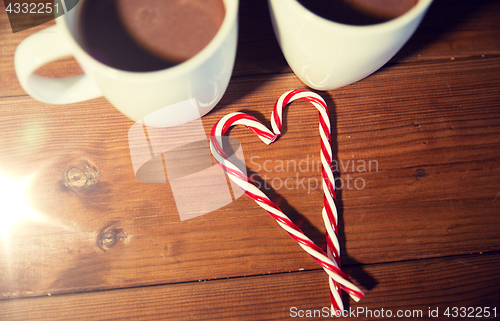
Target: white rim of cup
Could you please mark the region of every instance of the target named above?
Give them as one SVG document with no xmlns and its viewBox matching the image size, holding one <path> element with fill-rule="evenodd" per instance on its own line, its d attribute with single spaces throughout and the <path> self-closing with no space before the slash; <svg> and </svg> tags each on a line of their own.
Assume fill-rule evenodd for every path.
<svg viewBox="0 0 500 321">
<path fill-rule="evenodd" d="M 181 74 L 194 69 L 200 65 L 215 53 L 226 39 L 232 28 L 237 18 L 238 8 L 238 0 L 223 0 L 225 7 L 225 15 L 222 24 L 217 33 L 210 43 L 198 53 L 188 60 L 177 65 L 162 70 L 143 72 L 136 72 L 117 69 L 104 64 L 96 60 L 85 51 L 81 47 L 69 30 L 68 26 L 65 19 L 66 14 L 55 19 L 59 29 L 64 35 L 66 40 L 70 40 L 76 51 L 75 56 L 82 56 L 91 63 L 95 65 L 106 75 L 113 78 L 141 80 L 141 78 L 154 81 L 157 78 L 165 79 L 166 75 L 170 77 L 175 77 Z"/>
<path fill-rule="evenodd" d="M 411 22 L 429 7 L 433 0 L 418 0 L 417 4 L 415 5 L 409 10 L 403 14 L 393 19 L 380 23 L 368 25 L 350 25 L 337 22 L 326 19 L 310 11 L 296 0 L 277 0 L 288 3 L 285 5 L 289 5 L 296 11 L 307 11 L 311 16 L 313 16 L 319 19 L 315 21 L 323 27 L 321 28 L 342 28 L 342 31 L 356 33 L 377 33 L 387 29 L 394 30 Z"/>
</svg>

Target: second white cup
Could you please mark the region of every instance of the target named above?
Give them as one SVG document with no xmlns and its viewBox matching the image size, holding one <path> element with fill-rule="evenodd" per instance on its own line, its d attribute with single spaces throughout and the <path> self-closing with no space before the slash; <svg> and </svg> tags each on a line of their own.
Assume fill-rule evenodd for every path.
<svg viewBox="0 0 500 321">
<path fill-rule="evenodd" d="M 296 0 L 269 0 L 269 6 L 275 34 L 288 64 L 299 79 L 310 87 L 319 90 L 328 90 L 338 88 L 355 82 L 368 76 L 377 70 L 390 60 L 401 48 L 413 34 L 422 20 L 433 0 L 419 0 L 410 10 L 398 17 L 383 23 L 361 26 L 344 24 L 325 19 L 311 12 Z"/>
</svg>

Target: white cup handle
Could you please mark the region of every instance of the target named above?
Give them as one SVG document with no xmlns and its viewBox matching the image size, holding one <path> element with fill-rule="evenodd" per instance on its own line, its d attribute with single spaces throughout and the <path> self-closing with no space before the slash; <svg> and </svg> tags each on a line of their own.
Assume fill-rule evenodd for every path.
<svg viewBox="0 0 500 321">
<path fill-rule="evenodd" d="M 40 76 L 34 73 L 37 69 L 45 64 L 63 57 L 72 56 L 71 46 L 66 42 L 62 41 L 59 33 L 54 25 L 36 33 L 23 40 L 16 49 L 14 61 L 17 76 L 22 87 L 29 95 L 38 100 L 46 103 L 57 104 L 65 104 L 78 102 L 95 98 L 102 96 L 101 92 L 94 81 L 86 74 L 69 77 L 59 78 L 48 78 Z"/>
</svg>

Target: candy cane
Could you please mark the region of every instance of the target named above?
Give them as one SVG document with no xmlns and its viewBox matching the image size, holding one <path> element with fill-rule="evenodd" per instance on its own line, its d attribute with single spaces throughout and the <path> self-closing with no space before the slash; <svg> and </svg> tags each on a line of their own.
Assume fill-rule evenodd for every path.
<svg viewBox="0 0 500 321">
<path fill-rule="evenodd" d="M 267 211 L 290 236 L 324 269 L 329 276 L 330 293 L 333 309 L 343 311 L 340 289 L 345 291 L 357 302 L 364 294 L 340 269 L 340 249 L 337 234 L 337 227 L 338 217 L 335 204 L 334 181 L 331 164 L 332 160 L 332 153 L 330 143 L 330 125 L 326 103 L 319 95 L 305 90 L 294 90 L 283 94 L 275 104 L 272 116 L 272 126 L 274 133 L 252 116 L 238 112 L 226 115 L 215 124 L 211 132 L 210 146 L 212 154 L 218 163 L 233 181 L 238 185 L 260 206 Z M 222 137 L 230 127 L 240 124 L 255 132 L 262 141 L 268 145 L 275 141 L 281 134 L 282 124 L 282 111 L 284 107 L 296 99 L 304 99 L 309 101 L 319 110 L 321 145 L 322 179 L 324 194 L 324 206 L 322 213 L 326 228 L 327 254 L 303 233 L 256 185 L 248 176 L 229 160 L 222 147 Z"/>
<path fill-rule="evenodd" d="M 295 90 L 283 94 L 274 105 L 273 113 L 271 117 L 272 127 L 275 134 L 280 135 L 282 127 L 282 110 L 289 104 L 295 100 L 300 99 L 304 99 L 309 101 L 319 110 L 319 130 L 321 139 L 322 182 L 324 194 L 323 200 L 324 206 L 322 210 L 322 214 L 326 230 L 327 252 L 328 256 L 335 264 L 337 268 L 340 268 L 340 246 L 338 240 L 338 216 L 336 208 L 336 200 L 333 174 L 332 169 L 331 131 L 328 111 L 326 103 L 321 96 L 306 90 Z M 329 280 L 332 308 L 336 311 L 344 311 L 343 306 L 340 286 L 330 278 Z"/>
</svg>

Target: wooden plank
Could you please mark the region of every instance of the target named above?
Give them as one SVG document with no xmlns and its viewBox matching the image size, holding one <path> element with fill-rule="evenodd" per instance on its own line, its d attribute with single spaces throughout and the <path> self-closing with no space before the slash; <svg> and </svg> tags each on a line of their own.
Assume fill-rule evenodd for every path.
<svg viewBox="0 0 500 321">
<path fill-rule="evenodd" d="M 240 76 L 266 74 L 285 73 L 292 72 L 287 64 L 274 34 L 268 7 L 268 0 L 258 0 L 256 1 L 240 1 L 238 28 L 239 28 L 237 53 L 233 76 Z"/>
<path fill-rule="evenodd" d="M 498 198 L 499 132 L 499 107 L 497 59 L 478 58 L 473 60 L 457 60 L 399 68 L 392 66 L 368 79 L 324 95 L 334 111 L 334 128 L 337 128 L 336 157 L 339 161 L 340 177 L 345 185 L 342 191 L 344 233 L 355 235 L 359 243 L 347 245 L 348 261 L 376 262 L 382 258 L 392 260 L 426 257 L 440 251 L 440 241 L 448 242 L 446 252 L 456 254 L 477 251 L 470 248 L 477 246 L 498 250 Z M 306 145 L 318 141 L 315 132 L 310 130 L 316 120 L 308 121 L 309 114 L 302 113 L 301 107 L 292 106 L 287 117 L 291 130 L 278 143 L 290 146 L 300 141 L 297 147 L 303 154 L 316 156 L 309 162 L 318 164 L 318 152 Z M 279 173 L 279 160 L 287 160 L 294 151 L 287 151 L 287 155 L 267 156 L 275 173 L 265 173 L 262 164 L 253 167 L 272 179 L 277 176 L 282 182 L 300 170 Z M 297 205 L 301 213 L 312 213 L 306 208 L 308 201 L 282 188 L 278 192 L 285 198 L 292 209 Z M 265 99 L 269 89 L 265 88 L 246 98 L 240 99 L 239 103 L 250 106 Z M 487 222 L 482 232 L 491 235 L 483 241 L 477 240 L 477 217 L 476 213 L 482 213 L 479 219 Z M 384 247 L 369 245 L 374 243 L 370 237 L 379 232 L 385 236 L 379 236 L 391 250 L 389 255 Z M 283 91 L 294 86 L 280 78 L 268 86 L 280 86 Z M 308 218 L 313 226 L 322 226 L 311 214 Z M 466 237 L 449 241 L 455 232 Z M 397 92 L 409 92 L 413 93 L 405 97 L 398 97 Z M 294 114 L 293 108 L 300 109 L 300 114 Z M 375 165 L 369 168 L 370 161 L 376 161 Z M 295 158 L 297 163 L 306 157 Z M 308 179 L 313 177 L 301 172 Z M 292 138 L 287 135 L 299 135 Z"/>
<path fill-rule="evenodd" d="M 26 96 L 17 82 L 13 68 L 14 49 L 25 37 L 53 23 L 12 34 L 5 14 L 0 13 L 0 182 L 2 209 L 0 232 L 5 230 L 5 217 L 11 218 L 34 211 L 39 217 L 18 222 L 0 242 L 0 319 L 20 320 L 33 319 L 100 319 L 123 318 L 152 319 L 282 319 L 290 317 L 290 307 L 319 310 L 329 305 L 326 275 L 263 210 L 245 195 L 217 211 L 186 221 L 180 221 L 171 185 L 138 182 L 132 168 L 127 134 L 133 123 L 102 99 L 62 106 L 42 104 Z M 347 307 L 358 308 L 422 311 L 423 315 L 439 307 L 440 317 L 447 307 L 494 307 L 499 301 L 500 199 L 500 54 L 500 2 L 493 0 L 479 2 L 436 0 L 416 34 L 395 58 L 373 76 L 344 88 L 320 93 L 329 103 L 335 139 L 332 144 L 336 163 L 343 268 L 368 294 L 359 304 L 350 302 Z M 306 102 L 294 102 L 285 113 L 285 135 L 268 147 L 242 126 L 230 132 L 242 142 L 247 166 L 271 198 L 316 242 L 324 247 L 324 232 L 320 215 L 322 196 L 319 186 L 317 114 Z M 219 118 L 231 111 L 247 111 L 268 125 L 271 106 L 283 91 L 304 87 L 287 66 L 274 37 L 265 0 L 240 1 L 240 31 L 236 66 L 228 91 L 217 107 L 202 120 L 206 135 Z M 38 70 L 43 76 L 60 77 L 82 72 L 72 59 L 63 59 Z M 4 180 L 30 178 L 24 202 L 20 193 L 3 197 L 19 185 Z M 200 181 L 200 185 L 213 185 L 211 181 Z"/>
<path fill-rule="evenodd" d="M 132 169 L 126 133 L 133 124 L 102 99 L 64 106 L 40 104 L 27 96 L 0 99 L 0 117 L 3 129 L 0 146 L 2 172 L 15 177 L 34 175 L 29 188 L 28 203 L 48 220 L 27 222 L 13 230 L 7 247 L 0 248 L 0 275 L 9 275 L 0 281 L 2 298 L 74 292 L 135 286 L 311 269 L 318 267 L 261 208 L 246 196 L 214 212 L 183 222 L 179 219 L 169 184 L 148 184 L 137 181 Z M 499 76 L 500 57 L 449 61 L 445 63 L 426 63 L 394 65 L 359 83 L 323 95 L 329 104 L 333 119 L 335 159 L 340 160 L 340 178 L 362 178 L 366 186 L 360 189 L 345 187 L 339 191 L 341 222 L 340 233 L 344 263 L 373 263 L 499 250 L 499 151 L 500 143 Z M 248 166 L 274 188 L 266 191 L 316 243 L 322 243 L 324 238 L 320 214 L 322 193 L 314 182 L 320 177 L 317 167 L 319 142 L 316 111 L 305 102 L 296 102 L 285 113 L 286 132 L 278 142 L 267 147 L 245 128 L 237 128 L 230 133 L 242 142 Z M 229 112 L 247 110 L 268 124 L 272 103 L 286 90 L 303 87 L 291 73 L 282 75 L 240 78 L 233 82 L 220 105 L 203 119 L 206 134 L 218 119 Z M 365 172 L 345 166 L 347 160 L 378 160 L 378 169 Z M 73 167 L 85 174 L 85 186 L 73 185 L 66 180 Z M 101 248 L 102 231 L 114 231 L 118 241 L 109 248 Z M 282 170 L 276 166 L 289 158 L 298 166 Z M 277 185 L 294 177 L 292 188 Z"/>
<path fill-rule="evenodd" d="M 439 74 L 430 74 L 435 65 L 431 63 L 413 68 L 393 70 L 384 75 L 376 75 L 368 81 L 357 83 L 355 93 L 363 93 L 365 99 L 361 99 L 345 90 L 336 91 L 334 96 L 337 113 L 339 159 L 378 160 L 378 172 L 366 173 L 351 169 L 344 176 L 351 174 L 352 179 L 362 178 L 367 186 L 360 191 L 346 189 L 343 195 L 345 210 L 344 216 L 346 229 L 364 220 L 368 224 L 355 232 L 359 236 L 383 231 L 389 244 L 396 235 L 405 236 L 398 241 L 407 244 L 402 252 L 393 253 L 395 259 L 422 257 L 435 251 L 439 240 L 447 242 L 449 235 L 457 233 L 467 238 L 453 241 L 446 247 L 456 254 L 482 241 L 475 241 L 477 213 L 482 213 L 486 224 L 484 231 L 495 239 L 493 228 L 499 223 L 498 185 L 499 141 L 500 136 L 497 130 L 499 124 L 500 98 L 497 93 L 498 77 L 487 59 L 481 58 L 476 60 L 444 63 L 439 64 Z M 356 260 L 370 263 L 376 256 L 385 256 L 383 248 L 375 251 L 364 246 L 371 241 L 365 237 L 366 243 L 356 245 Z M 411 98 L 399 98 L 392 93 L 400 90 L 406 91 L 413 87 Z M 401 228 L 416 219 L 421 222 L 402 232 Z M 499 248 L 493 242 L 486 246 L 492 250 Z M 399 182 L 394 185 L 389 183 L 395 179 Z M 479 173 L 484 170 L 490 173 L 483 175 Z M 470 72 L 477 72 L 477 76 L 472 76 Z"/>
<path fill-rule="evenodd" d="M 475 56 L 491 56 L 500 54 L 500 42 L 496 41 L 500 36 L 500 25 L 497 18 L 500 14 L 500 4 L 493 0 L 478 3 L 467 1 L 440 0 L 434 2 L 421 26 L 397 56 L 393 58 L 389 64 L 425 61 L 436 59 L 454 59 Z M 233 77 L 250 75 L 284 73 L 291 72 L 284 59 L 273 32 L 266 0 L 240 1 L 238 50 Z M 0 46 L 2 50 L 0 58 L 0 97 L 25 95 L 17 80 L 13 66 L 13 58 L 16 46 L 25 38 L 33 33 L 53 24 L 53 22 L 17 33 L 12 33 L 6 14 L 0 14 Z M 44 73 L 58 77 L 80 73 L 78 65 L 72 60 L 68 59 L 57 63 L 53 63 L 46 67 Z M 0 11 L 4 11 L 2 2 Z"/>
<path fill-rule="evenodd" d="M 436 59 L 452 59 L 479 56 L 499 55 L 500 51 L 500 28 L 500 22 L 496 18 L 500 13 L 500 6 L 498 1 L 492 0 L 477 2 L 445 0 L 436 0 L 432 4 L 424 19 L 414 35 L 396 56 L 392 59 L 391 63 L 410 62 L 415 62 Z"/>
<path fill-rule="evenodd" d="M 324 271 L 314 270 L 298 272 L 175 284 L 68 295 L 56 295 L 33 298 L 0 301 L 0 317 L 4 320 L 104 320 L 115 319 L 156 320 L 281 320 L 294 316 L 318 313 L 314 319 L 327 318 L 329 305 L 328 286 Z M 474 315 L 486 316 L 480 308 L 490 307 L 490 313 L 495 307 L 497 319 L 500 312 L 500 276 L 498 268 L 500 264 L 500 255 L 496 253 L 379 264 L 352 267 L 351 274 L 368 289 L 364 298 L 359 303 L 345 302 L 348 319 L 371 320 L 391 320 L 399 313 L 413 316 L 414 320 L 429 318 L 430 310 L 439 313 L 438 319 L 445 319 L 446 308 L 450 308 L 449 312 L 454 313 L 453 308 L 471 307 Z M 458 316 L 463 311 L 457 310 Z M 490 319 L 496 319 L 490 314 Z M 466 313 L 472 312 L 467 308 Z"/>
</svg>

